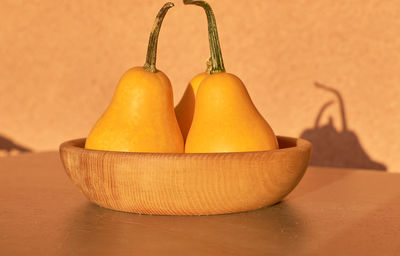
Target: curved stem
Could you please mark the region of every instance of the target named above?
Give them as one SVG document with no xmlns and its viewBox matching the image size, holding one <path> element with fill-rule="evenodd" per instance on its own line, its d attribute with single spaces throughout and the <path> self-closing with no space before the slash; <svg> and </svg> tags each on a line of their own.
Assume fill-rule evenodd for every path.
<svg viewBox="0 0 400 256">
<path fill-rule="evenodd" d="M 154 73 L 157 72 L 156 66 L 156 62 L 157 48 L 159 34 L 163 20 L 167 12 L 170 8 L 174 6 L 173 2 L 168 2 L 164 4 L 164 5 L 160 10 L 157 15 L 151 32 L 149 40 L 147 53 L 146 57 L 146 61 L 143 67 L 146 70 Z"/>
<path fill-rule="evenodd" d="M 204 1 L 184 0 L 184 4 L 189 4 L 196 5 L 201 7 L 205 10 L 207 17 L 208 27 L 209 39 L 211 58 L 211 69 L 210 73 L 225 72 L 225 69 L 219 42 L 218 34 L 215 17 L 211 7 L 208 3 Z"/>
</svg>

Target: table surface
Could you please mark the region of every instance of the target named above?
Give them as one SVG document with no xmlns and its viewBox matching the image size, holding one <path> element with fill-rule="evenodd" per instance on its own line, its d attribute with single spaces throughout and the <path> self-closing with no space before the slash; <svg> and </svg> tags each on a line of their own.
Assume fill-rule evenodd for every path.
<svg viewBox="0 0 400 256">
<path fill-rule="evenodd" d="M 369 255 L 400 255 L 400 175 L 374 171 L 309 167 L 303 179 L 297 187 L 283 202 L 271 207 L 245 213 L 211 216 L 155 216 L 123 213 L 101 208 L 89 202 L 72 183 L 65 174 L 57 152 L 18 155 L 0 159 L 0 255 L 191 255 Z"/>
</svg>

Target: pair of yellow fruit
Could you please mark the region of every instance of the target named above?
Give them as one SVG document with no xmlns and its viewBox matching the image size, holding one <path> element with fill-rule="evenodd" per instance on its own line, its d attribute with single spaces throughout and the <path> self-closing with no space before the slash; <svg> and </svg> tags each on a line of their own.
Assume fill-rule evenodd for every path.
<svg viewBox="0 0 400 256">
<path fill-rule="evenodd" d="M 208 72 L 198 74 L 190 82 L 180 102 L 174 110 L 172 86 L 167 76 L 155 68 L 158 37 L 162 22 L 168 10 L 174 3 L 166 3 L 158 13 L 149 41 L 146 63 L 143 67 L 135 67 L 127 71 L 120 80 L 114 96 L 110 105 L 92 129 L 86 140 L 85 147 L 89 149 L 113 151 L 179 153 L 236 152 L 270 150 L 278 148 L 277 140 L 271 128 L 255 107 L 243 83 L 237 76 L 225 72 L 214 15 L 210 6 L 204 1 L 197 1 L 185 0 L 184 4 L 192 4 L 200 6 L 205 10 L 207 16 L 211 57 L 211 61 Z"/>
</svg>

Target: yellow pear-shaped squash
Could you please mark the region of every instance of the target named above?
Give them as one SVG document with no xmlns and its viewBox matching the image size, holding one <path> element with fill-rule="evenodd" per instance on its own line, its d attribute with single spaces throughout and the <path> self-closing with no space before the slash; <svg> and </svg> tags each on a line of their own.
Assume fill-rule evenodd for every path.
<svg viewBox="0 0 400 256">
<path fill-rule="evenodd" d="M 180 153 L 184 152 L 184 144 L 182 135 L 174 113 L 173 94 L 171 84 L 167 76 L 162 72 L 155 68 L 157 43 L 158 36 L 162 21 L 168 9 L 172 7 L 173 3 L 166 3 L 158 14 L 156 20 L 155 25 L 150 36 L 149 45 L 146 62 L 144 67 L 135 67 L 127 71 L 120 80 L 111 103 L 104 113 L 92 129 L 89 134 L 86 141 L 85 148 L 99 150 L 134 152 L 157 152 Z"/>
<path fill-rule="evenodd" d="M 190 129 L 193 117 L 195 105 L 195 100 L 198 88 L 200 84 L 209 74 L 204 72 L 197 75 L 190 81 L 180 101 L 175 108 L 175 112 L 177 120 L 179 124 L 184 140 L 185 140 Z"/>
<path fill-rule="evenodd" d="M 85 147 L 90 149 L 133 152 L 183 152 L 184 145 L 182 136 L 174 113 L 172 88 L 169 80 L 163 72 L 159 71 L 155 73 L 147 71 L 141 67 L 136 67 L 127 71 L 121 79 L 111 103 L 103 115 L 97 122 L 88 136 Z"/>
<path fill-rule="evenodd" d="M 211 58 L 211 74 L 204 78 L 199 85 L 195 101 L 195 109 L 190 129 L 185 144 L 185 153 L 229 152 L 258 151 L 277 149 L 278 143 L 275 134 L 269 125 L 260 114 L 254 105 L 242 81 L 236 76 L 232 74 L 226 73 L 221 52 L 215 18 L 212 10 L 210 6 L 207 2 L 203 1 L 184 0 L 184 4 L 193 4 L 204 8 L 207 16 Z"/>
<path fill-rule="evenodd" d="M 278 149 L 278 145 L 276 137 L 272 129 L 255 107 L 242 81 L 236 76 L 232 74 L 222 72 L 213 74 L 203 80 L 199 88 L 196 98 L 195 111 L 191 127 L 186 140 L 185 148 L 185 152 L 190 153 L 219 152 L 232 152 L 255 151 Z"/>
</svg>

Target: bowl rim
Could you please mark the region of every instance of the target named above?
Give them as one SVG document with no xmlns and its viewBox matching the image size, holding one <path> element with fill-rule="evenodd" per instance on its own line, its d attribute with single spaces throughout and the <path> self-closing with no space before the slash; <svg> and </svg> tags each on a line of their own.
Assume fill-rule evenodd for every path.
<svg viewBox="0 0 400 256">
<path fill-rule="evenodd" d="M 71 149 L 75 151 L 84 152 L 102 153 L 113 154 L 117 154 L 123 156 L 129 155 L 134 156 L 143 156 L 147 155 L 156 156 L 195 156 L 214 155 L 223 156 L 241 154 L 253 154 L 281 152 L 285 152 L 287 153 L 293 151 L 304 151 L 308 150 L 312 146 L 311 142 L 301 138 L 277 135 L 278 145 L 280 140 L 284 140 L 293 142 L 297 145 L 288 147 L 280 148 L 272 150 L 258 151 L 229 152 L 221 152 L 199 153 L 168 153 L 146 152 L 133 152 L 113 151 L 99 150 L 89 149 L 79 146 L 82 142 L 86 140 L 86 137 L 74 139 L 63 142 L 59 147 L 59 151 L 64 150 Z"/>
</svg>

